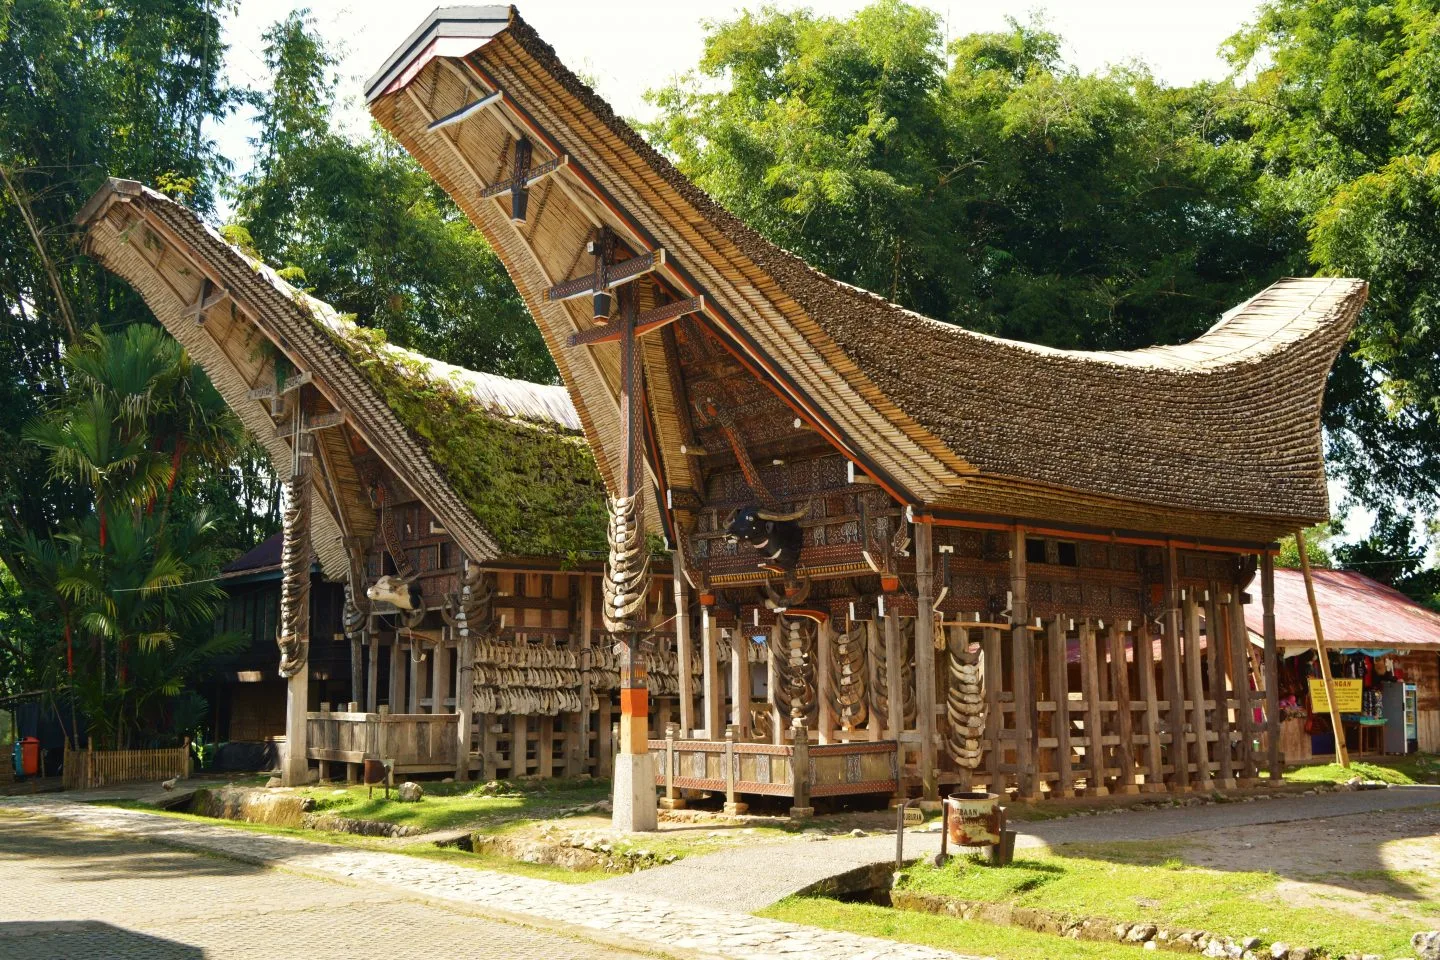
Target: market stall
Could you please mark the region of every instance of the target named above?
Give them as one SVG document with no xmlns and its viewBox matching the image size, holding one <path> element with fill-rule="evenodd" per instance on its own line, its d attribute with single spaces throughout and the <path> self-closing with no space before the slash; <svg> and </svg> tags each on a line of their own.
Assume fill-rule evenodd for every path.
<svg viewBox="0 0 1440 960">
<path fill-rule="evenodd" d="M 1391 587 L 1353 571 L 1314 569 L 1314 583 L 1345 741 L 1353 755 L 1440 751 L 1440 616 Z M 1287 763 L 1299 763 L 1335 753 L 1335 738 L 1319 670 L 1313 623 L 1301 573 L 1293 569 L 1275 570 L 1275 613 L 1280 662 L 1281 751 Z M 1247 626 L 1253 643 L 1261 643 L 1260 611 L 1247 607 Z"/>
</svg>

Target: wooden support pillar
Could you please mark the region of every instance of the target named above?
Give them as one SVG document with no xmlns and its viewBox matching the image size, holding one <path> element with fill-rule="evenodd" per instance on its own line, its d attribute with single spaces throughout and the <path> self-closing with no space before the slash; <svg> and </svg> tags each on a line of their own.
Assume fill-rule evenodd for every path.
<svg viewBox="0 0 1440 960">
<path fill-rule="evenodd" d="M 730 726 L 734 728 L 735 738 L 747 742 L 750 738 L 751 671 L 748 652 L 751 642 L 743 629 L 735 628 L 722 628 L 721 637 L 729 643 L 731 651 L 731 699 Z"/>
<path fill-rule="evenodd" d="M 600 777 L 604 778 L 612 775 L 614 767 L 614 751 L 612 715 L 613 709 L 609 692 L 600 696 L 597 718 L 597 764 Z"/>
<path fill-rule="evenodd" d="M 1210 769 L 1203 683 L 1203 669 L 1199 641 L 1199 607 L 1194 590 L 1185 591 L 1183 607 L 1185 638 L 1185 670 L 1187 695 L 1191 703 L 1190 720 L 1194 733 L 1195 782 L 1199 789 L 1209 793 L 1212 787 L 1212 778 Z"/>
<path fill-rule="evenodd" d="M 551 716 L 541 716 L 538 722 L 536 760 L 536 775 L 542 778 L 550 778 L 553 773 L 554 729 L 555 718 Z"/>
<path fill-rule="evenodd" d="M 881 636 L 880 623 L 873 617 L 864 622 L 866 634 L 866 685 L 869 710 L 867 724 L 870 741 L 876 741 L 885 739 L 888 717 L 882 715 L 878 708 L 880 690 L 878 665 L 884 654 L 884 642 Z"/>
<path fill-rule="evenodd" d="M 1164 569 L 1165 585 L 1165 599 L 1163 653 L 1162 657 L 1167 699 L 1169 704 L 1168 721 L 1170 732 L 1170 758 L 1173 769 L 1171 785 L 1176 792 L 1189 790 L 1190 776 L 1186 735 L 1186 715 L 1182 663 L 1181 624 L 1176 549 L 1171 545 L 1166 548 Z"/>
<path fill-rule="evenodd" d="M 1001 644 L 1001 629 L 986 626 L 983 633 L 982 648 L 984 663 L 984 690 L 987 704 L 985 734 L 987 743 L 986 764 L 989 777 L 989 792 L 1003 796 L 1007 793 L 1001 770 L 1005 748 L 1003 735 L 1004 723 L 1000 699 L 1000 691 L 1003 675 Z"/>
<path fill-rule="evenodd" d="M 1278 656 L 1276 629 L 1274 585 L 1274 556 L 1267 551 L 1260 555 L 1264 655 L 1265 713 L 1267 766 L 1272 783 L 1278 783 L 1283 774 L 1279 741 L 1280 718 L 1279 711 Z"/>
<path fill-rule="evenodd" d="M 1087 745 L 1087 767 L 1088 795 L 1095 797 L 1108 796 L 1109 791 L 1105 784 L 1105 774 L 1102 714 L 1100 704 L 1098 656 L 1096 637 L 1089 619 L 1079 622 L 1078 635 L 1082 684 L 1082 695 L 1085 705 Z"/>
<path fill-rule="evenodd" d="M 789 719 L 788 714 L 781 707 L 776 694 L 781 684 L 778 667 L 778 659 L 782 654 L 783 631 L 777 617 L 777 621 L 770 631 L 767 646 L 767 689 L 771 715 L 772 731 L 771 742 L 775 745 L 783 745 L 787 734 Z"/>
<path fill-rule="evenodd" d="M 580 709 L 578 716 L 578 732 L 580 759 L 580 772 L 588 772 L 590 768 L 591 720 L 591 701 L 595 698 L 589 676 L 591 660 L 591 636 L 593 621 L 593 591 L 596 577 L 591 574 L 582 572 L 579 576 L 580 600 L 578 634 L 578 661 L 581 671 Z M 604 776 L 599 771 L 604 765 L 603 753 L 597 751 L 596 776 Z M 608 692 L 599 697 L 608 703 Z M 572 624 L 572 631 L 578 625 Z"/>
<path fill-rule="evenodd" d="M 391 713 L 406 713 L 404 699 L 406 660 L 399 633 L 391 633 L 390 638 L 390 672 L 387 705 Z"/>
<path fill-rule="evenodd" d="M 409 649 L 408 653 L 409 661 L 409 685 L 407 701 L 404 713 L 417 714 L 421 712 L 420 702 L 422 698 L 424 669 L 426 662 L 419 657 L 424 656 L 424 644 L 412 633 L 408 635 Z"/>
<path fill-rule="evenodd" d="M 364 631 L 357 631 L 350 639 L 351 694 L 350 699 L 358 703 L 364 703 L 364 672 L 362 651 L 364 643 Z"/>
<path fill-rule="evenodd" d="M 1050 623 L 1047 632 L 1049 681 L 1050 695 L 1056 706 L 1052 721 L 1052 733 L 1057 742 L 1055 751 L 1057 779 L 1051 794 L 1063 798 L 1071 798 L 1075 795 L 1070 736 L 1071 726 L 1069 706 L 1067 645 L 1064 619 L 1056 616 Z"/>
<path fill-rule="evenodd" d="M 1145 753 L 1145 793 L 1164 792 L 1163 760 L 1160 736 L 1160 719 L 1155 674 L 1154 639 L 1148 629 L 1148 624 L 1142 620 L 1139 632 L 1132 633 L 1139 695 L 1145 704 L 1145 713 L 1142 726 L 1146 742 Z"/>
<path fill-rule="evenodd" d="M 693 737 L 695 727 L 693 677 L 693 648 L 692 644 L 688 582 L 684 573 L 680 549 L 672 550 L 673 588 L 672 592 L 675 609 L 675 626 L 678 680 L 679 715 L 678 722 L 682 738 Z M 716 728 L 712 728 L 707 736 L 717 738 Z M 707 613 L 702 609 L 702 622 Z M 709 680 L 705 679 L 707 694 Z"/>
<path fill-rule="evenodd" d="M 903 706 L 903 677 L 905 665 L 899 630 L 899 620 L 887 602 L 887 613 L 883 620 L 886 673 L 886 693 L 888 704 L 888 714 L 885 719 L 887 738 L 898 741 L 904 729 Z"/>
<path fill-rule="evenodd" d="M 1033 646 L 1029 625 L 1025 528 L 1018 526 L 1012 530 L 1010 565 L 1011 601 L 1011 639 L 1013 655 L 1014 679 L 1013 685 L 1017 767 L 1017 797 L 1022 800 L 1034 799 L 1037 795 L 1038 778 L 1035 763 L 1033 731 L 1035 699 L 1033 695 Z"/>
<path fill-rule="evenodd" d="M 831 684 L 832 678 L 830 669 L 832 636 L 833 632 L 830 620 L 826 620 L 820 623 L 817 630 L 816 651 L 814 668 L 817 709 L 818 743 L 827 745 L 833 739 L 835 726 L 834 713 L 832 705 Z"/>
<path fill-rule="evenodd" d="M 444 702 L 450 695 L 451 663 L 450 648 L 447 642 L 443 639 L 434 645 L 432 654 L 431 675 L 431 714 L 439 714 L 452 712 Z"/>
<path fill-rule="evenodd" d="M 1303 530 L 1297 530 L 1295 534 L 1301 567 L 1314 628 L 1317 659 L 1320 667 L 1334 735 L 1336 758 L 1343 768 L 1349 768 L 1349 760 L 1343 725 L 1334 694 L 1333 681 L 1324 639 L 1322 623 L 1308 558 L 1308 552 Z"/>
<path fill-rule="evenodd" d="M 1239 761 L 1239 775 L 1246 780 L 1254 780 L 1258 774 L 1254 746 L 1256 735 L 1249 679 L 1250 673 L 1250 641 L 1245 621 L 1243 599 L 1240 588 L 1237 584 L 1231 588 L 1229 605 L 1224 614 L 1227 618 L 1230 670 L 1237 707 L 1237 724 L 1240 738 Z"/>
<path fill-rule="evenodd" d="M 1207 652 L 1206 657 L 1211 697 L 1214 703 L 1211 725 L 1216 732 L 1216 760 L 1218 764 L 1218 777 L 1222 789 L 1233 789 L 1236 785 L 1229 708 L 1230 695 L 1227 689 L 1227 674 L 1234 672 L 1227 669 L 1229 641 L 1228 619 L 1229 609 L 1218 583 L 1212 581 L 1209 585 L 1205 602 Z"/>
<path fill-rule="evenodd" d="M 931 608 L 934 594 L 932 527 L 930 523 L 914 523 L 913 528 L 917 591 L 917 609 L 915 627 L 915 690 L 917 714 L 917 727 L 921 743 L 920 760 L 923 800 L 939 800 L 939 769 L 936 736 L 936 694 L 934 624 Z M 1027 649 L 1030 639 L 1026 636 Z M 1026 703 L 1034 703 L 1031 697 Z"/>
<path fill-rule="evenodd" d="M 364 709 L 369 712 L 374 712 L 378 707 L 378 687 L 380 644 L 373 616 L 367 619 L 367 627 L 366 634 L 368 642 L 367 665 L 365 696 L 362 702 Z"/>
<path fill-rule="evenodd" d="M 529 775 L 528 757 L 529 719 L 528 715 L 516 714 L 511 717 L 511 752 L 512 758 L 511 777 L 520 777 Z"/>
<path fill-rule="evenodd" d="M 1119 741 L 1115 753 L 1116 766 L 1120 768 L 1120 774 L 1116 780 L 1116 787 L 1121 794 L 1134 794 L 1139 792 L 1135 777 L 1134 732 L 1128 664 L 1126 654 L 1126 637 L 1120 623 L 1112 623 L 1108 627 L 1107 637 L 1110 657 L 1111 694 L 1117 705 L 1116 722 L 1115 726 Z"/>
<path fill-rule="evenodd" d="M 708 608 L 702 608 L 701 620 L 702 630 L 701 640 L 702 650 L 703 711 L 704 735 L 706 739 L 717 740 L 723 736 L 725 691 L 719 658 L 720 635 Z"/>
</svg>

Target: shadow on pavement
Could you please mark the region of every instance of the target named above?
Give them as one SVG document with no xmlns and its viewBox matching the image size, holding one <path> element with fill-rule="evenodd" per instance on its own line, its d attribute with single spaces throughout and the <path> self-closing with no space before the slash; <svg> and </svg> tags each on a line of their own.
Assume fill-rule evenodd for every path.
<svg viewBox="0 0 1440 960">
<path fill-rule="evenodd" d="M 205 956 L 204 951 L 194 946 L 148 935 L 97 921 L 24 921 L 20 922 L 0 922 L 0 955 L 10 960 L 50 960 L 75 957 L 114 957 L 129 960 L 199 960 Z"/>
</svg>

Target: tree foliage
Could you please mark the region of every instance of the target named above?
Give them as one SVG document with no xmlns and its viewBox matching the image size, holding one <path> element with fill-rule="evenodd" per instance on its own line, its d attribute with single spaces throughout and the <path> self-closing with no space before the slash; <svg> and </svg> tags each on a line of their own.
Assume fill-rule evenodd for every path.
<svg viewBox="0 0 1440 960">
<path fill-rule="evenodd" d="M 544 342 L 497 256 L 449 198 L 395 141 L 377 129 L 359 142 L 335 129 L 335 59 L 304 11 L 297 11 L 265 32 L 265 56 L 272 88 L 258 97 L 259 114 L 253 171 L 244 177 L 237 192 L 237 222 L 260 253 L 286 268 L 319 298 L 385 332 L 392 342 L 470 369 L 553 383 L 558 377 Z"/>
</svg>

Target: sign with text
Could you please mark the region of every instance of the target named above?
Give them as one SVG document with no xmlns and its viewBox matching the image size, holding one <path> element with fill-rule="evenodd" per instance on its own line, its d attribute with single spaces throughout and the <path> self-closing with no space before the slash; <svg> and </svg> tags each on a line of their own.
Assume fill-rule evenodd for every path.
<svg viewBox="0 0 1440 960">
<path fill-rule="evenodd" d="M 1363 710 L 1362 680 L 1358 678 L 1338 678 L 1331 681 L 1335 694 L 1337 710 L 1341 713 L 1359 713 Z M 1329 706 L 1323 678 L 1309 678 L 1309 688 L 1313 711 L 1317 713 L 1329 712 Z"/>
<path fill-rule="evenodd" d="M 903 816 L 905 827 L 922 825 L 925 821 L 925 815 L 924 811 L 917 807 L 906 807 Z"/>
</svg>

